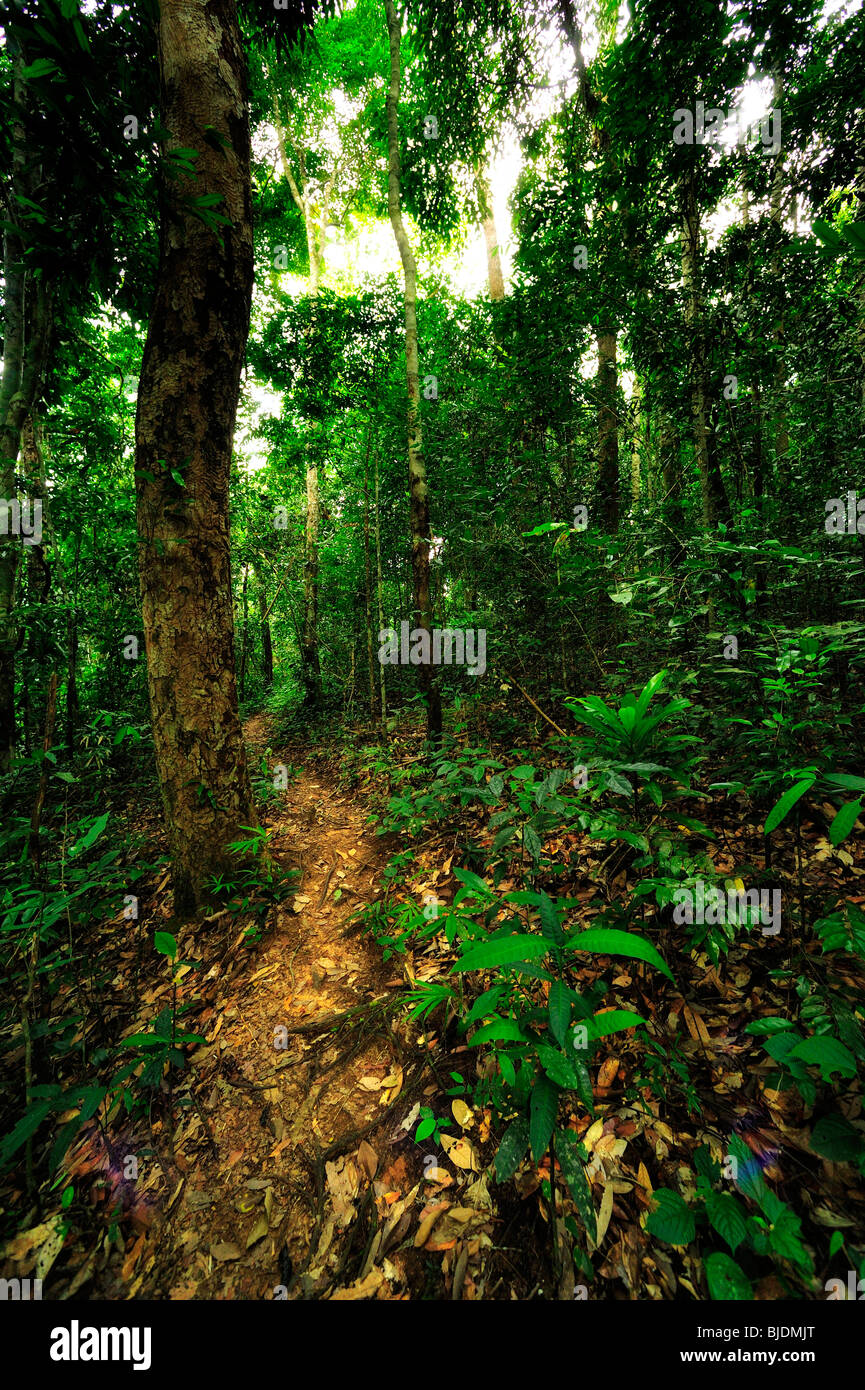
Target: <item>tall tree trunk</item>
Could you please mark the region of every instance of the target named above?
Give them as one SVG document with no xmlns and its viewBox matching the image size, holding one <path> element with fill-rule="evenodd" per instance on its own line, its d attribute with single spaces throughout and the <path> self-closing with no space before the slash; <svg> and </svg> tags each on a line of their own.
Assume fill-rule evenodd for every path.
<svg viewBox="0 0 865 1390">
<path fill-rule="evenodd" d="M 168 147 L 198 150 L 197 175 L 163 179 L 158 277 L 140 378 L 136 424 L 137 509 L 142 606 L 155 751 L 170 840 L 175 912 L 188 916 L 205 901 L 207 877 L 231 865 L 230 845 L 242 828 L 257 825 L 237 704 L 228 507 L 230 463 L 241 370 L 249 323 L 253 269 L 249 127 L 245 66 L 235 0 L 160 0 L 158 31 L 162 121 Z M 190 213 L 190 201 L 217 193 L 230 224 L 210 227 Z"/>
<path fill-rule="evenodd" d="M 363 514 L 365 614 L 370 718 L 374 720 L 376 711 L 375 670 L 375 645 L 373 623 L 372 588 L 370 541 L 370 510 L 369 467 L 370 448 L 372 439 L 372 427 L 370 423 L 364 467 L 364 509 Z"/>
<path fill-rule="evenodd" d="M 304 618 L 301 651 L 302 678 L 307 706 L 318 707 L 321 701 L 321 683 L 318 629 L 319 528 L 320 520 L 318 450 L 319 420 L 312 420 L 312 444 L 307 462 L 304 591 Z M 282 167 L 295 203 L 303 219 L 307 244 L 309 267 L 308 295 L 315 301 L 319 294 L 323 256 L 319 245 L 313 207 L 308 190 L 305 165 L 301 154 L 300 184 L 295 180 L 288 157 L 285 129 L 280 110 L 276 84 L 271 81 L 274 120 Z M 313 340 L 318 330 L 315 313 L 312 328 Z"/>
<path fill-rule="evenodd" d="M 482 166 L 478 165 L 475 180 L 482 228 L 486 247 L 490 300 L 499 301 L 504 300 L 505 294 L 499 242 L 494 215 L 490 186 Z"/>
<path fill-rule="evenodd" d="M 266 600 L 266 591 L 264 579 L 260 574 L 258 580 L 258 601 L 260 624 L 263 684 L 266 691 L 271 690 L 273 685 L 273 651 L 271 630 Z"/>
<path fill-rule="evenodd" d="M 617 328 L 602 305 L 602 317 L 596 333 L 598 360 L 596 373 L 598 493 L 600 515 L 606 531 L 618 530 L 620 500 L 617 393 Z M 601 105 L 600 96 L 592 87 L 582 49 L 582 38 L 572 0 L 559 0 L 559 14 L 574 57 L 581 103 L 592 130 L 592 142 L 600 168 L 619 173 L 611 151 L 609 134 L 598 118 Z M 597 241 L 602 241 L 604 225 L 609 221 L 609 210 L 602 200 L 596 210 Z"/>
<path fill-rule="evenodd" d="M 682 276 L 685 298 L 685 321 L 688 338 L 691 410 L 693 434 L 701 488 L 703 518 L 707 530 L 716 530 L 719 521 L 729 519 L 729 507 L 720 469 L 715 428 L 715 406 L 710 383 L 708 346 L 706 334 L 702 285 L 700 213 L 696 190 L 696 175 L 693 169 L 683 176 L 680 183 L 681 205 L 681 252 Z"/>
<path fill-rule="evenodd" d="M 376 555 L 376 588 L 379 631 L 384 630 L 382 564 L 381 551 L 379 498 L 380 494 L 379 465 L 378 453 L 376 450 L 374 468 L 374 520 Z M 383 663 L 379 663 L 380 713 L 382 736 L 386 735 L 387 709 L 385 667 Z"/>
<path fill-rule="evenodd" d="M 249 632 L 248 611 L 248 584 L 249 568 L 246 564 L 243 569 L 241 606 L 242 616 L 240 661 L 238 679 L 238 698 L 241 703 L 245 698 L 245 691 L 247 664 Z"/>
<path fill-rule="evenodd" d="M 786 332 L 784 309 L 780 307 L 772 337 L 776 348 L 774 374 L 774 447 L 776 474 L 779 487 L 783 488 L 788 480 L 790 439 L 789 435 L 785 353 Z M 783 232 L 784 158 L 783 151 L 779 150 L 775 157 L 770 197 L 770 217 L 777 236 Z M 776 295 L 781 299 L 785 294 L 785 288 L 780 244 L 775 245 L 771 261 L 772 276 Z M 780 108 L 783 98 L 784 85 L 782 76 L 775 74 L 772 101 L 773 108 Z"/>
<path fill-rule="evenodd" d="M 606 327 L 597 334 L 598 359 L 596 386 L 598 405 L 597 429 L 598 433 L 598 494 L 600 511 L 606 531 L 615 532 L 619 527 L 619 466 L 617 388 L 617 336 L 614 328 Z"/>
<path fill-rule="evenodd" d="M 23 426 L 41 391 L 46 365 L 51 325 L 51 290 L 45 278 L 35 280 L 25 261 L 25 241 L 16 222 L 28 198 L 32 199 L 40 173 L 26 147 L 26 127 L 29 99 L 27 85 L 23 77 L 24 57 L 12 32 L 6 34 L 6 53 L 12 64 L 12 92 L 11 167 L 3 235 L 3 367 L 0 382 L 0 502 L 12 502 L 17 496 L 16 472 Z M 11 534 L 11 516 L 0 507 L 0 619 L 0 774 L 8 771 L 13 761 L 16 738 L 15 697 L 15 661 L 19 635 L 15 619 L 16 592 L 21 545 L 21 537 Z"/>
<path fill-rule="evenodd" d="M 407 379 L 407 420 L 413 591 L 412 596 L 412 615 L 414 626 L 428 633 L 430 660 L 419 665 L 419 682 L 427 713 L 427 735 L 433 740 L 441 734 L 441 704 L 432 663 L 430 581 L 430 520 L 420 412 L 419 358 L 416 310 L 417 292 L 416 264 L 402 218 L 401 205 L 398 106 L 400 86 L 400 26 L 393 0 L 384 0 L 390 47 L 390 77 L 386 104 L 388 140 L 388 210 L 404 273 L 405 350 Z"/>
<path fill-rule="evenodd" d="M 317 707 L 321 700 L 321 679 L 318 637 L 318 603 L 319 569 L 318 538 L 320 514 L 317 463 L 314 459 L 308 463 L 306 473 L 306 515 L 304 581 L 304 616 L 301 654 L 305 701 L 308 706 Z"/>
<path fill-rule="evenodd" d="M 684 518 L 682 502 L 682 481 L 680 459 L 680 445 L 678 433 L 675 423 L 667 410 L 661 406 L 659 424 L 659 452 L 663 491 L 662 514 L 669 533 L 668 551 L 672 565 L 679 566 L 685 557 Z"/>
</svg>

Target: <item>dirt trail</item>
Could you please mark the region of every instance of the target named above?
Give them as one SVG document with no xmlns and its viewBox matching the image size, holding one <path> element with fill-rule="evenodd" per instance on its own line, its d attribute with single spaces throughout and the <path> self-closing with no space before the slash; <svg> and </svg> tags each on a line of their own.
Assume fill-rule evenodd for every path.
<svg viewBox="0 0 865 1390">
<path fill-rule="evenodd" d="M 256 948 L 243 947 L 238 970 L 217 972 L 218 986 L 202 1022 L 190 1022 L 208 1041 L 193 1058 L 200 1104 L 177 1123 L 172 1144 L 178 1179 L 152 1259 L 136 1263 L 141 1285 L 132 1296 L 180 1299 L 302 1297 L 339 1284 L 325 1248 L 343 1223 L 357 1188 L 357 1170 L 329 1151 L 336 1143 L 353 1153 L 376 1120 L 390 1127 L 392 1143 L 411 1148 L 408 1132 L 398 1127 L 411 1103 L 399 1059 L 397 1038 L 390 1032 L 390 1004 L 404 980 L 382 961 L 380 951 L 368 937 L 345 929 L 353 908 L 378 896 L 387 851 L 365 823 L 364 809 L 339 790 L 330 775 L 304 770 L 268 815 L 275 858 L 304 870 L 298 892 L 274 909 L 271 928 Z M 260 716 L 247 724 L 247 741 L 257 757 L 268 743 L 266 721 Z M 336 1031 L 316 1032 L 321 1019 L 370 1004 Z M 290 762 L 286 754 L 274 751 L 272 760 Z"/>
</svg>

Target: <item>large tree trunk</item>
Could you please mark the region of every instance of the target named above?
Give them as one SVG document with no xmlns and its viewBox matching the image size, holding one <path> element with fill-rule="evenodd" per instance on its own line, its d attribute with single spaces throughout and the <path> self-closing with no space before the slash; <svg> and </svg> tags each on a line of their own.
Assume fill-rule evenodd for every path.
<svg viewBox="0 0 865 1390">
<path fill-rule="evenodd" d="M 198 150 L 197 175 L 163 179 L 158 280 L 140 377 L 136 426 L 137 507 L 141 593 L 155 751 L 170 840 L 175 911 L 186 916 L 206 900 L 206 879 L 231 865 L 230 842 L 256 820 L 237 705 L 228 510 L 230 465 L 240 374 L 249 325 L 253 267 L 249 134 L 245 65 L 234 0 L 161 0 L 158 29 L 162 119 L 167 147 Z M 223 200 L 220 210 L 231 222 L 211 228 L 189 211 L 193 199 L 216 192 Z"/>
<path fill-rule="evenodd" d="M 716 529 L 719 521 L 729 519 L 729 506 L 720 469 L 715 428 L 715 403 L 711 392 L 708 347 L 704 317 L 701 264 L 701 234 L 699 205 L 696 193 L 695 173 L 692 169 L 681 179 L 681 247 L 682 277 L 685 296 L 685 322 L 688 336 L 691 409 L 693 434 L 700 481 L 704 524 L 709 531 Z"/>
<path fill-rule="evenodd" d="M 17 497 L 16 471 L 23 425 L 39 396 L 45 372 L 51 323 L 50 288 L 44 276 L 35 281 L 25 262 L 25 243 L 14 220 L 5 220 L 3 236 L 3 367 L 0 379 L 0 501 L 11 502 Z M 0 528 L 0 774 L 9 770 L 13 759 L 16 739 L 15 696 L 15 660 L 19 637 L 15 617 L 16 592 L 21 544 L 20 536 L 11 534 L 11 519 L 7 522 L 4 507 Z M 12 83 L 13 108 L 10 195 L 6 203 L 7 219 L 19 217 L 22 205 L 18 200 L 32 198 L 40 174 L 26 144 L 27 86 L 22 74 L 25 61 L 15 38 L 7 32 L 6 49 L 13 68 Z"/>
<path fill-rule="evenodd" d="M 405 351 L 407 376 L 407 419 L 413 590 L 412 597 L 412 617 L 414 626 L 430 633 L 432 626 L 430 591 L 430 520 L 420 412 L 419 358 L 416 310 L 417 292 L 417 273 L 415 260 L 402 219 L 401 206 L 398 106 L 400 85 L 400 26 L 393 0 L 385 0 L 390 52 L 390 76 L 386 106 L 388 138 L 388 209 L 404 272 Z M 418 666 L 420 688 L 426 706 L 428 738 L 437 738 L 442 730 L 440 698 L 431 661 Z"/>
</svg>

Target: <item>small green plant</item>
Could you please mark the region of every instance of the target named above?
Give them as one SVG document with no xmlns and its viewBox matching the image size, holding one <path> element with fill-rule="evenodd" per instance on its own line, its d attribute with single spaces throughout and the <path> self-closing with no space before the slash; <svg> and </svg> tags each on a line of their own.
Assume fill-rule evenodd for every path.
<svg viewBox="0 0 865 1390">
<path fill-rule="evenodd" d="M 654 1192 L 654 1206 L 647 1219 L 647 1230 L 658 1239 L 680 1248 L 692 1243 L 699 1227 L 709 1227 L 724 1241 L 731 1253 L 718 1251 L 704 1255 L 704 1265 L 710 1298 L 721 1301 L 745 1301 L 753 1298 L 751 1279 L 733 1257 L 741 1247 L 758 1256 L 767 1256 L 777 1262 L 782 1273 L 789 1269 L 810 1284 L 814 1277 L 813 1259 L 803 1244 L 800 1218 L 767 1186 L 760 1163 L 740 1136 L 730 1136 L 724 1170 L 704 1144 L 695 1150 L 695 1189 L 689 1201 L 678 1191 L 662 1187 Z M 723 1176 L 732 1179 L 740 1194 L 753 1203 L 757 1210 L 749 1212 L 736 1193 L 718 1189 Z"/>
</svg>

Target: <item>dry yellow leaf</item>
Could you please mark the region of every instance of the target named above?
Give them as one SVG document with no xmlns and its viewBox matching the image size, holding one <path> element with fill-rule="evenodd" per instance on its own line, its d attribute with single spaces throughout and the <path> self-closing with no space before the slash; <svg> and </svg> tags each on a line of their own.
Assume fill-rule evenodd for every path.
<svg viewBox="0 0 865 1390">
<path fill-rule="evenodd" d="M 614 1196 L 612 1185 L 606 1185 L 604 1191 L 597 1220 L 597 1232 L 596 1245 L 599 1249 L 607 1230 L 612 1212 Z"/>
<path fill-rule="evenodd" d="M 468 1105 L 460 1098 L 455 1098 L 452 1103 L 452 1112 L 455 1119 L 462 1129 L 468 1129 L 474 1122 L 474 1116 L 472 1111 Z"/>
</svg>

